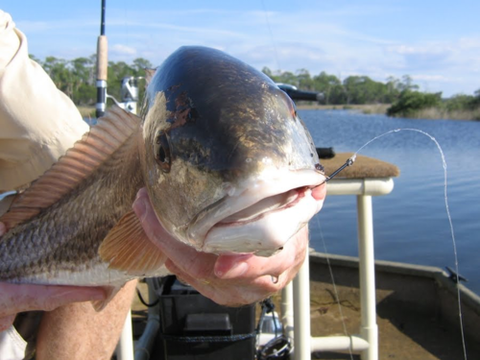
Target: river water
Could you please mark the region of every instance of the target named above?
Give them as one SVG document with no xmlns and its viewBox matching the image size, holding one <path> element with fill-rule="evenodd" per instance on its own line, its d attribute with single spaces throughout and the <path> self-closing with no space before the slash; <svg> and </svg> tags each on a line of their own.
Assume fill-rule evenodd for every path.
<svg viewBox="0 0 480 360">
<path fill-rule="evenodd" d="M 373 198 L 375 250 L 375 258 L 416 264 L 455 268 L 454 252 L 444 197 L 444 170 L 439 152 L 434 142 L 426 136 L 415 132 L 403 131 L 384 136 L 364 148 L 359 154 L 377 158 L 395 164 L 400 168 L 401 174 L 395 181 L 394 190 L 388 195 Z M 365 115 L 357 112 L 342 110 L 300 110 L 299 114 L 306 124 L 318 147 L 334 147 L 336 152 L 355 152 L 373 137 L 397 128 L 415 128 L 427 132 L 435 138 L 443 149 L 447 165 L 448 200 L 455 233 L 460 273 L 469 280 L 466 286 L 480 295 L 480 122 L 445 120 L 400 119 L 379 115 Z M 356 196 L 328 196 L 324 207 L 310 223 L 312 248 L 324 252 L 324 244 L 329 253 L 354 256 L 358 256 L 356 212 Z"/>
</svg>

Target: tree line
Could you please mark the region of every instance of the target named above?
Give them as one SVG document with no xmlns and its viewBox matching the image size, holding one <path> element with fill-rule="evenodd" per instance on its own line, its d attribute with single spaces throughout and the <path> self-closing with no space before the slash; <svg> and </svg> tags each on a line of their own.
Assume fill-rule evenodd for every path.
<svg viewBox="0 0 480 360">
<path fill-rule="evenodd" d="M 301 69 L 294 73 L 288 71 L 282 72 L 272 72 L 268 67 L 264 67 L 262 71 L 273 80 L 278 83 L 284 83 L 293 85 L 302 90 L 321 92 L 323 96 L 322 102 L 326 105 L 345 105 L 378 104 L 390 104 L 396 100 L 402 91 L 418 89 L 418 86 L 413 84 L 411 77 L 406 75 L 400 79 L 389 77 L 385 83 L 375 81 L 367 76 L 349 76 L 342 80 L 336 76 L 322 71 L 319 75 L 311 76 L 308 70 Z"/>
<path fill-rule="evenodd" d="M 42 66 L 58 88 L 71 98 L 74 103 L 78 106 L 93 106 L 96 102 L 96 54 L 87 57 L 82 57 L 71 60 L 65 60 L 50 56 L 46 57 L 44 61 L 39 60 L 32 55 L 29 56 Z M 116 62 L 108 61 L 108 94 L 121 101 L 121 86 L 123 77 L 145 77 L 145 69 L 150 69 L 154 66 L 147 60 L 142 58 L 136 58 L 130 65 L 122 61 Z"/>
<path fill-rule="evenodd" d="M 318 102 L 327 105 L 339 105 L 343 106 L 369 104 L 392 104 L 386 113 L 391 116 L 412 116 L 418 110 L 431 107 L 440 108 L 448 112 L 454 111 L 475 110 L 480 109 L 480 89 L 473 95 L 460 94 L 444 100 L 441 92 L 436 93 L 422 92 L 409 75 L 405 75 L 400 79 L 393 77 L 388 77 L 385 82 L 376 81 L 366 76 L 351 75 L 343 79 L 323 71 L 317 75 L 311 75 L 307 69 L 301 69 L 295 72 L 283 71 L 273 71 L 265 66 L 262 71 L 275 82 L 293 85 L 302 90 L 321 92 L 323 95 Z M 56 86 L 72 99 L 75 104 L 90 106 L 96 103 L 96 69 L 96 54 L 89 57 L 82 57 L 71 60 L 65 60 L 50 56 L 43 61 L 31 56 L 37 62 L 42 66 L 52 79 Z M 108 93 L 120 100 L 120 95 L 122 79 L 127 76 L 144 77 L 146 68 L 153 68 L 152 64 L 147 59 L 137 58 L 130 65 L 122 61 L 117 62 L 109 61 L 108 74 Z"/>
<path fill-rule="evenodd" d="M 330 105 L 392 104 L 387 111 L 388 116 L 414 117 L 422 109 L 434 108 L 443 111 L 446 115 L 461 111 L 476 111 L 475 117 L 479 121 L 480 105 L 480 88 L 472 95 L 458 94 L 446 99 L 442 98 L 442 92 L 432 93 L 419 91 L 419 86 L 415 84 L 409 75 L 405 75 L 400 79 L 393 77 L 388 77 L 384 83 L 373 80 L 367 76 L 349 76 L 342 80 L 334 75 L 322 72 L 318 75 L 313 76 L 305 69 L 298 70 L 295 74 L 291 72 L 273 72 L 266 66 L 262 71 L 276 82 L 291 84 L 300 89 L 319 92 L 323 94 L 323 98 L 319 102 Z"/>
</svg>

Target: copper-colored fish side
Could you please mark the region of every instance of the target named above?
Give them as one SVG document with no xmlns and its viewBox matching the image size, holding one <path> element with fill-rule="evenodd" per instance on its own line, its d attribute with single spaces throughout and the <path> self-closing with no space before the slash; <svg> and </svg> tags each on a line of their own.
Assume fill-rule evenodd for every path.
<svg viewBox="0 0 480 360">
<path fill-rule="evenodd" d="M 313 198 L 311 189 L 321 184 L 324 179 L 312 139 L 296 112 L 292 100 L 261 72 L 234 58 L 217 50 L 194 46 L 181 48 L 171 55 L 156 72 L 147 88 L 141 119 L 117 107 L 112 109 L 43 176 L 35 182 L 14 201 L 9 212 L 0 218 L 9 231 L 0 239 L 0 281 L 58 284 L 110 286 L 113 292 L 131 278 L 160 275 L 165 258 L 155 245 L 147 239 L 138 220 L 130 209 L 139 187 L 146 187 L 155 212 L 164 229 L 180 241 L 202 251 L 217 253 L 252 253 L 268 256 L 279 250 L 321 208 L 320 200 Z"/>
<path fill-rule="evenodd" d="M 0 239 L 0 281 L 92 285 L 121 284 L 138 274 L 159 267 L 164 260 L 161 253 L 145 239 L 137 218 L 130 215 L 128 222 L 119 222 L 122 217 L 130 212 L 136 193 L 143 183 L 138 156 L 138 134 L 141 126 L 139 118 L 115 106 L 48 171 L 20 195 L 13 203 L 9 211 L 0 218 L 9 231 Z M 105 238 L 107 242 L 104 261 L 99 254 L 99 249 Z M 126 251 L 131 255 L 126 259 L 120 256 Z M 95 268 L 103 269 L 96 274 Z"/>
</svg>

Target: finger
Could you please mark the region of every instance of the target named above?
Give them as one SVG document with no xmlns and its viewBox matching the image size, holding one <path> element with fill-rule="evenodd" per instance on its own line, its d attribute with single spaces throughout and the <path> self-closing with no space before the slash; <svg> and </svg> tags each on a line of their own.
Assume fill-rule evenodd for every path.
<svg viewBox="0 0 480 360">
<path fill-rule="evenodd" d="M 163 236 L 167 236 L 169 234 L 162 227 L 153 211 L 149 200 L 148 195 L 146 188 L 141 188 L 138 192 L 135 200 L 132 207 L 144 230 L 148 238 L 153 241 L 158 239 Z"/>
<path fill-rule="evenodd" d="M 220 278 L 227 279 L 237 278 L 245 274 L 248 274 L 244 277 L 248 277 L 249 264 L 248 260 L 252 258 L 256 259 L 259 258 L 251 254 L 245 254 L 243 255 L 220 255 L 217 259 L 214 266 L 214 272 L 216 276 Z"/>
<path fill-rule="evenodd" d="M 167 250 L 175 252 L 179 250 L 178 242 L 164 229 L 157 218 L 149 199 L 145 188 L 143 188 L 137 193 L 137 197 L 132 206 L 132 207 L 142 226 L 148 238 L 156 244 L 163 251 Z M 173 246 L 177 244 L 177 248 Z M 166 253 L 167 257 L 168 253 Z"/>
<path fill-rule="evenodd" d="M 184 244 L 171 236 L 163 227 L 158 220 L 148 198 L 146 191 L 138 191 L 137 198 L 133 205 L 133 209 L 138 217 L 145 232 L 150 240 L 154 242 L 171 261 L 181 267 L 185 271 L 198 276 L 207 276 L 212 273 L 212 269 L 217 257 L 216 255 L 199 252 L 191 246 Z"/>
<path fill-rule="evenodd" d="M 204 278 L 197 278 L 192 276 L 170 261 L 166 261 L 165 265 L 169 271 L 176 275 L 177 278 L 181 281 L 188 284 L 197 290 L 198 292 L 216 302 L 219 303 L 219 292 L 212 283 Z"/>
<path fill-rule="evenodd" d="M 221 305 L 235 307 L 253 303 L 264 299 L 281 289 L 282 283 L 272 283 L 270 276 L 259 277 L 254 280 L 243 283 L 239 280 L 234 281 L 228 280 L 222 280 L 214 278 L 208 279 L 202 279 L 194 277 L 178 268 L 172 262 L 168 266 L 169 270 L 176 274 L 178 279 L 193 287 L 200 293 L 215 302 Z"/>
<path fill-rule="evenodd" d="M 0 222 L 0 237 L 4 235 L 6 231 L 6 227 L 4 223 Z"/>
<path fill-rule="evenodd" d="M 12 315 L 8 316 L 0 318 L 0 332 L 7 330 L 13 323 L 14 320 L 16 315 Z"/>
<path fill-rule="evenodd" d="M 58 307 L 69 303 L 76 302 L 103 300 L 105 299 L 105 293 L 103 289 L 99 287 L 54 286 L 0 283 L 0 317 L 10 316 L 19 312 L 37 310 L 41 310 L 50 311 Z"/>
<path fill-rule="evenodd" d="M 269 258 L 246 255 L 222 255 L 217 259 L 217 255 L 198 252 L 192 247 L 182 243 L 171 236 L 160 224 L 154 212 L 145 189 L 141 189 L 138 193 L 133 208 L 147 235 L 162 251 L 169 259 L 184 271 L 201 278 L 209 277 L 212 270 L 211 267 L 214 263 L 214 275 L 224 279 L 231 279 L 241 277 L 245 279 L 253 279 L 263 275 L 272 275 L 277 276 L 304 259 L 304 252 L 308 237 L 305 227 L 286 244 L 283 250 Z"/>
<path fill-rule="evenodd" d="M 323 184 L 316 187 L 312 189 L 312 196 L 317 200 L 323 200 L 326 198 L 327 190 L 326 183 L 323 183 Z"/>
</svg>

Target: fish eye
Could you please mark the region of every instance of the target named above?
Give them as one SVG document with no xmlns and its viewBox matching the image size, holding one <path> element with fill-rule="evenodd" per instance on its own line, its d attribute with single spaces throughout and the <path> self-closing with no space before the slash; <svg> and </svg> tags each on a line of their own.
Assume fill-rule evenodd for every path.
<svg viewBox="0 0 480 360">
<path fill-rule="evenodd" d="M 157 136 L 155 141 L 154 150 L 155 159 L 157 163 L 160 167 L 163 172 L 167 173 L 170 171 L 172 159 L 171 158 L 171 152 L 168 138 L 166 133 L 160 132 Z"/>
<path fill-rule="evenodd" d="M 295 103 L 292 100 L 292 102 L 291 106 L 292 104 L 291 110 L 292 116 L 296 118 L 297 116 L 297 111 Z"/>
<path fill-rule="evenodd" d="M 287 97 L 288 107 L 291 115 L 295 118 L 297 117 L 297 111 L 295 102 L 287 95 Z"/>
</svg>

